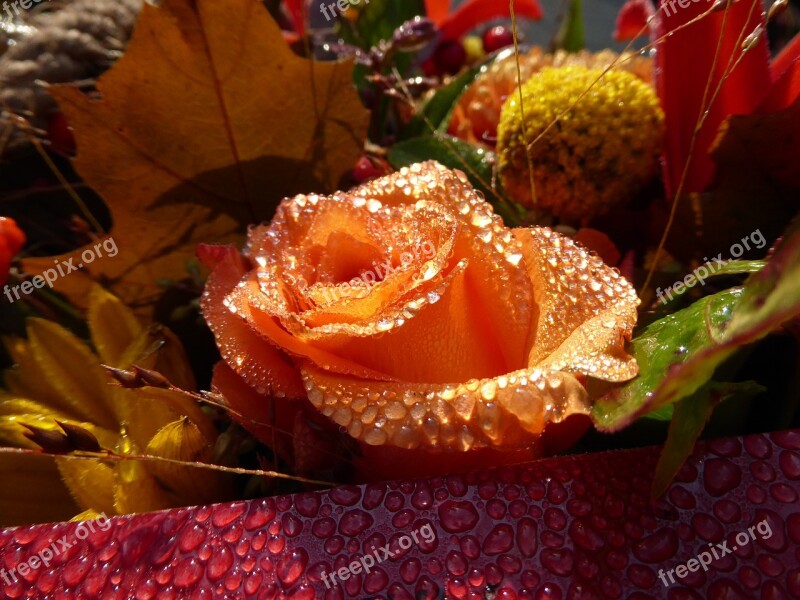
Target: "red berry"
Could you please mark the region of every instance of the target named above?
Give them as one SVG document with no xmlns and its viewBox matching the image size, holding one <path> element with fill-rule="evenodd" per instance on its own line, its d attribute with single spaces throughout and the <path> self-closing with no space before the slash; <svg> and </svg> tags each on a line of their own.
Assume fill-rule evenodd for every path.
<svg viewBox="0 0 800 600">
<path fill-rule="evenodd" d="M 463 46 L 460 42 L 452 40 L 445 40 L 436 49 L 433 56 L 433 60 L 438 72 L 442 74 L 454 74 L 458 73 L 466 62 L 467 54 Z"/>
<path fill-rule="evenodd" d="M 367 156 L 361 156 L 353 170 L 353 177 L 358 184 L 363 183 L 387 174 L 390 170 L 387 164 L 379 159 L 373 159 Z"/>
<path fill-rule="evenodd" d="M 513 33 L 510 29 L 501 25 L 500 25 L 489 28 L 484 34 L 483 39 L 483 44 L 485 52 L 490 53 L 506 47 L 513 46 L 514 42 Z"/>
<path fill-rule="evenodd" d="M 48 122 L 48 135 L 52 148 L 57 152 L 69 155 L 75 155 L 76 145 L 72 130 L 63 113 L 57 112 L 52 115 Z"/>
</svg>

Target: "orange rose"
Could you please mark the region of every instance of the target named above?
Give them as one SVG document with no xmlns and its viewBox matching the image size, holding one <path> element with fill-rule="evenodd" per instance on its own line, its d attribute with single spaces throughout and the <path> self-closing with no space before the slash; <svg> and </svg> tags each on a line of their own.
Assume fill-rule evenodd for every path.
<svg viewBox="0 0 800 600">
<path fill-rule="evenodd" d="M 637 375 L 638 365 L 623 349 L 635 323 L 638 298 L 625 278 L 571 240 L 545 228 L 508 229 L 463 174 L 429 161 L 332 197 L 304 195 L 283 201 L 271 223 L 252 228 L 243 255 L 233 248 L 205 247 L 199 253 L 212 270 L 201 304 L 227 366 L 262 395 L 308 399 L 318 411 L 366 445 L 416 449 L 467 450 L 485 448 L 523 448 L 533 443 L 547 424 L 590 409 L 586 377 L 619 383 Z"/>
</svg>

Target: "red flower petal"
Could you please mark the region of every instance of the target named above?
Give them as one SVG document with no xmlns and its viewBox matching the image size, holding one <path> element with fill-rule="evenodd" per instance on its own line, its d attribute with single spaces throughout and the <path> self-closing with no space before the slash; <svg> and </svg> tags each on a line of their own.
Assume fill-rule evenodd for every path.
<svg viewBox="0 0 800 600">
<path fill-rule="evenodd" d="M 799 597 L 800 573 L 795 549 L 800 542 L 800 430 L 701 443 L 663 499 L 652 503 L 647 496 L 659 450 L 652 448 L 563 457 L 464 476 L 342 487 L 328 491 L 115 518 L 108 522 L 66 523 L 0 531 L 0 564 L 11 581 L 0 587 L 0 599 L 57 594 L 60 598 L 211 597 L 223 592 L 243 597 L 288 598 L 484 598 L 490 589 L 498 599 L 537 597 L 562 598 L 729 598 Z M 48 562 L 19 575 L 19 566 L 53 544 L 57 550 Z M 676 568 L 693 560 L 696 567 L 677 578 Z M 348 573 L 348 565 L 364 557 L 359 573 Z M 362 568 L 368 555 L 375 556 L 368 573 Z M 718 544 L 718 559 L 709 553 L 709 543 Z M 697 564 L 700 556 L 709 561 L 707 572 Z M 380 550 L 388 543 L 389 558 Z"/>
<path fill-rule="evenodd" d="M 630 40 L 641 34 L 646 34 L 648 21 L 654 14 L 655 10 L 650 0 L 627 0 L 625 4 L 620 10 L 617 17 L 615 30 L 613 36 L 616 41 L 621 42 Z"/>
<path fill-rule="evenodd" d="M 285 5 L 289 13 L 290 19 L 295 30 L 300 37 L 304 36 L 305 30 L 304 0 L 285 0 Z"/>
<path fill-rule="evenodd" d="M 6 284 L 9 268 L 14 257 L 22 248 L 26 242 L 26 236 L 13 219 L 6 217 L 0 217 L 0 285 Z"/>
<path fill-rule="evenodd" d="M 724 11 L 714 12 L 691 24 L 687 24 L 710 8 L 710 2 L 690 3 L 684 8 L 672 0 L 662 0 L 662 12 L 656 26 L 656 38 L 662 40 L 657 44 L 656 61 L 657 87 L 665 113 L 666 134 L 665 153 L 665 180 L 668 196 L 675 195 L 685 165 L 688 159 L 692 137 L 701 112 L 704 93 L 710 79 L 709 100 L 717 88 L 730 63 L 736 61 L 741 53 L 742 41 L 765 22 L 760 0 L 739 0 Z M 724 82 L 698 137 L 683 192 L 702 192 L 713 179 L 714 167 L 708 151 L 723 120 L 731 114 L 749 114 L 754 111 L 771 85 L 768 50 L 765 35 L 751 47 L 733 72 Z M 719 55 L 714 66 L 714 58 L 721 39 Z"/>
<path fill-rule="evenodd" d="M 451 6 L 451 0 L 425 0 L 426 16 L 438 26 L 441 26 L 445 21 L 450 12 Z"/>
<path fill-rule="evenodd" d="M 509 0 L 468 0 L 447 17 L 440 25 L 441 34 L 443 39 L 458 39 L 478 26 L 494 19 L 510 17 Z M 542 19 L 543 13 L 537 0 L 515 0 L 514 9 L 516 17 L 523 17 L 535 20 Z"/>
<path fill-rule="evenodd" d="M 767 96 L 759 107 L 758 113 L 776 112 L 787 108 L 800 97 L 800 35 L 796 35 L 793 39 L 781 52 L 772 63 L 772 73 L 775 83 Z"/>
</svg>

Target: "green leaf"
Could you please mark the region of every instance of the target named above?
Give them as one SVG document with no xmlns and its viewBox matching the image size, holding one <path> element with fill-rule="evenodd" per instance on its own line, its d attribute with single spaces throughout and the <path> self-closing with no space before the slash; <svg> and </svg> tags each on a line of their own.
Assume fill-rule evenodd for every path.
<svg viewBox="0 0 800 600">
<path fill-rule="evenodd" d="M 636 378 L 621 387 L 615 388 L 595 403 L 592 416 L 598 429 L 611 432 L 618 431 L 640 417 L 662 407 L 666 403 L 657 405 L 655 399 L 657 391 L 674 369 L 689 360 L 699 352 L 713 343 L 712 339 L 722 335 L 722 329 L 730 319 L 733 307 L 743 292 L 738 288 L 703 298 L 686 308 L 649 325 L 632 341 L 631 350 L 639 365 L 640 373 Z"/>
<path fill-rule="evenodd" d="M 675 289 L 674 284 L 659 294 L 659 299 L 663 306 L 670 307 L 679 301 L 683 296 L 697 285 L 697 276 L 701 277 L 701 286 L 707 280 L 719 276 L 727 276 L 754 273 L 759 271 L 766 265 L 765 261 L 759 260 L 754 260 L 750 261 L 729 261 L 719 268 L 712 260 L 695 269 L 691 274 L 695 276 L 695 282 L 690 286 L 683 285 L 679 291 Z M 686 278 L 680 278 L 676 272 L 676 277 L 675 282 L 683 282 Z M 706 269 L 701 274 L 700 269 Z M 662 288 L 658 288 L 659 293 Z"/>
<path fill-rule="evenodd" d="M 651 324 L 633 343 L 633 352 L 640 366 L 640 376 L 605 395 L 595 405 L 592 415 L 599 430 L 618 431 L 638 417 L 690 396 L 710 380 L 716 369 L 739 349 L 763 338 L 800 314 L 800 221 L 796 221 L 776 248 L 765 267 L 750 277 L 743 288 L 730 290 L 704 298 L 683 310 Z"/>
<path fill-rule="evenodd" d="M 582 4 L 582 0 L 571 0 L 569 8 L 555 41 L 557 48 L 563 49 L 569 52 L 577 52 L 585 48 L 585 39 Z"/>
<path fill-rule="evenodd" d="M 425 104 L 421 110 L 404 128 L 401 135 L 402 140 L 430 134 L 436 131 L 446 132 L 451 115 L 459 98 L 480 73 L 486 70 L 491 61 L 480 66 L 473 67 L 460 75 L 448 84 L 437 91 Z"/>
<path fill-rule="evenodd" d="M 738 261 L 734 260 L 727 263 L 718 269 L 712 271 L 710 277 L 718 276 L 751 273 L 755 273 L 763 269 L 766 264 L 766 262 L 762 260 Z"/>
<path fill-rule="evenodd" d="M 359 9 L 359 16 L 355 23 L 345 19 L 340 19 L 339 32 L 343 41 L 367 50 L 376 45 L 382 40 L 390 40 L 396 28 L 417 15 L 425 15 L 424 0 L 372 0 Z"/>
<path fill-rule="evenodd" d="M 473 186 L 484 194 L 487 199 L 509 227 L 519 226 L 525 213 L 524 209 L 504 196 L 498 182 L 494 183 L 494 171 L 495 157 L 494 153 L 451 136 L 437 133 L 433 136 L 426 136 L 414 138 L 396 144 L 388 151 L 388 159 L 392 166 L 397 168 L 428 160 L 435 160 L 448 167 L 462 170 L 468 177 Z"/>
<path fill-rule="evenodd" d="M 693 394 L 679 401 L 675 406 L 674 415 L 669 428 L 668 437 L 655 470 L 652 493 L 654 498 L 660 497 L 666 490 L 692 451 L 697 440 L 702 432 L 714 409 L 720 402 L 734 395 L 739 396 L 752 397 L 764 391 L 763 387 L 754 382 L 730 383 L 708 382 Z"/>
</svg>

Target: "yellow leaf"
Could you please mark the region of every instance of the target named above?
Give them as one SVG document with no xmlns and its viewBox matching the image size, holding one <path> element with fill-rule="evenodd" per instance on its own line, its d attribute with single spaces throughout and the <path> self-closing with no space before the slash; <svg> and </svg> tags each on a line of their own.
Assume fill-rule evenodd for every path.
<svg viewBox="0 0 800 600">
<path fill-rule="evenodd" d="M 116 429 L 118 421 L 106 402 L 109 387 L 106 376 L 95 356 L 87 346 L 66 330 L 55 323 L 41 319 L 28 319 L 29 343 L 34 356 L 43 373 L 71 408 L 71 414 L 79 419 L 96 423 L 109 429 Z"/>
<path fill-rule="evenodd" d="M 105 515 L 101 513 L 92 509 L 87 509 L 76 515 L 69 520 L 71 522 L 79 522 L 95 520 Z"/>
<path fill-rule="evenodd" d="M 74 410 L 74 406 L 65 400 L 38 363 L 29 345 L 25 340 L 18 338 L 6 338 L 3 343 L 16 366 L 3 372 L 4 383 L 9 392 L 16 396 L 33 399 L 44 405 L 70 413 Z"/>
<path fill-rule="evenodd" d="M 97 284 L 91 289 L 87 319 L 93 343 L 103 363 L 120 368 L 129 366 L 121 363 L 127 349 L 141 336 L 143 329 L 132 312 L 116 297 L 103 289 Z"/>
<path fill-rule="evenodd" d="M 224 243 L 235 241 L 244 232 L 244 225 L 269 218 L 280 198 L 301 192 L 334 192 L 362 151 L 368 120 L 352 81 L 353 61 L 313 63 L 292 53 L 277 26 L 259 0 L 169 0 L 157 8 L 146 2 L 125 55 L 96 82 L 100 98 L 91 98 L 75 88 L 59 87 L 51 90 L 75 131 L 78 146 L 77 171 L 105 200 L 113 212 L 115 257 L 107 254 L 57 282 L 55 288 L 83 307 L 91 279 L 100 280 L 136 311 L 146 315 L 160 292 L 155 278 L 183 279 L 186 261 L 193 257 L 197 242 Z M 25 270 L 36 273 L 53 266 L 52 258 L 25 260 Z M 76 266 L 83 262 L 80 251 L 69 254 Z"/>
<path fill-rule="evenodd" d="M 94 459 L 77 459 L 57 458 L 56 462 L 63 481 L 79 506 L 84 510 L 90 509 L 109 514 L 114 514 L 114 494 L 116 482 L 115 471 L 113 467 Z"/>
<path fill-rule="evenodd" d="M 207 443 L 211 443 L 217 438 L 217 431 L 211 420 L 202 410 L 195 399 L 180 392 L 158 388 L 146 387 L 130 391 L 132 395 L 128 401 L 132 404 L 139 401 L 144 407 L 158 404 L 169 409 L 175 418 L 163 421 L 159 424 L 160 428 L 172 421 L 185 416 L 195 425 L 202 434 Z"/>
<path fill-rule="evenodd" d="M 149 470 L 163 486 L 171 490 L 188 504 L 208 503 L 220 500 L 225 496 L 227 478 L 219 472 L 165 462 L 153 462 L 148 464 Z M 211 447 L 196 426 L 186 419 L 181 419 L 163 427 L 147 446 L 147 454 L 181 461 L 209 463 L 211 456 Z"/>
<path fill-rule="evenodd" d="M 62 482 L 57 468 L 51 457 L 11 454 L 0 454 L 0 476 L 3 492 L 0 496 L 0 527 L 62 521 L 66 520 L 80 510 Z"/>
</svg>

